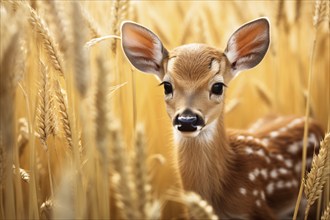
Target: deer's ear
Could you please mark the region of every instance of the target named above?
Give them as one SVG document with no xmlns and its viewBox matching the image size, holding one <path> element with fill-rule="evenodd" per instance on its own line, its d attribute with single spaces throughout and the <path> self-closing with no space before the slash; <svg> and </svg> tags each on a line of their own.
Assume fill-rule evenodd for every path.
<svg viewBox="0 0 330 220">
<path fill-rule="evenodd" d="M 123 22 L 121 26 L 121 37 L 122 47 L 125 54 L 128 59 L 134 67 L 143 72 L 156 74 L 161 80 L 164 74 L 163 65 L 163 61 L 168 55 L 168 51 L 164 48 L 162 43 L 156 35 L 148 29 L 142 26 L 132 22 Z"/>
<path fill-rule="evenodd" d="M 242 26 L 232 34 L 227 44 L 227 47 L 225 51 L 225 54 L 231 64 L 232 72 L 233 76 L 237 75 L 240 71 L 252 68 L 259 64 L 265 55 L 268 49 L 270 41 L 269 26 L 270 26 L 269 22 L 267 18 L 260 18 L 250 22 Z"/>
</svg>

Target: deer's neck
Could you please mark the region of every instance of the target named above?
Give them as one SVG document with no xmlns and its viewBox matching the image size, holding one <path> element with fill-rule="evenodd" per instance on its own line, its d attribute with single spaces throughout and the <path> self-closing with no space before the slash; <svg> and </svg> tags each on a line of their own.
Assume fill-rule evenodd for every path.
<svg viewBox="0 0 330 220">
<path fill-rule="evenodd" d="M 200 194 L 205 199 L 212 203 L 215 197 L 219 198 L 221 195 L 225 187 L 225 183 L 230 177 L 230 165 L 233 160 L 234 154 L 229 146 L 224 128 L 222 119 L 219 119 L 212 123 L 206 128 L 195 138 L 190 138 L 176 137 L 176 141 L 178 146 L 178 154 L 180 171 L 185 189 L 194 191 Z"/>
</svg>

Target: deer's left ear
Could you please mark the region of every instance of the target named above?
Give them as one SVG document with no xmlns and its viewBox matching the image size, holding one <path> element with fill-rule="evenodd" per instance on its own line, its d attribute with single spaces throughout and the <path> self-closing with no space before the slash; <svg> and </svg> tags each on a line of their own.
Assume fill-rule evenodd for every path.
<svg viewBox="0 0 330 220">
<path fill-rule="evenodd" d="M 131 64 L 139 70 L 146 73 L 152 73 L 156 75 L 161 80 L 164 74 L 163 65 L 163 60 L 168 56 L 168 52 L 164 47 L 158 36 L 148 29 L 136 23 L 127 21 L 121 24 L 121 37 L 122 47 L 124 52 Z"/>
<path fill-rule="evenodd" d="M 237 75 L 240 71 L 252 68 L 259 64 L 265 55 L 268 49 L 270 42 L 270 38 L 269 29 L 270 25 L 267 18 L 260 18 L 250 22 L 242 26 L 232 34 L 227 44 L 227 47 L 225 51 L 225 54 L 231 64 L 232 72 L 233 76 Z"/>
</svg>

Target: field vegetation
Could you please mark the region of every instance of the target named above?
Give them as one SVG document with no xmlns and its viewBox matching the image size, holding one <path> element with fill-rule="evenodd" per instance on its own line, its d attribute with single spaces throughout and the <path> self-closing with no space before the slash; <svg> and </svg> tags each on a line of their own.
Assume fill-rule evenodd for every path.
<svg viewBox="0 0 330 220">
<path fill-rule="evenodd" d="M 329 180 L 330 118 L 330 78 L 329 1 L 280 0 L 276 1 L 52 1 L 18 1 L 2 0 L 0 4 L 1 25 L 0 108 L 1 112 L 0 153 L 0 219 L 26 218 L 35 219 L 79 218 L 164 219 L 188 218 L 189 214 L 198 219 L 216 219 L 211 207 L 194 192 L 184 192 L 178 171 L 171 123 L 166 114 L 163 98 L 163 88 L 159 87 L 156 78 L 140 73 L 130 65 L 124 56 L 120 43 L 120 23 L 126 19 L 140 23 L 154 31 L 169 50 L 183 44 L 196 42 L 210 44 L 223 50 L 231 33 L 242 24 L 261 16 L 267 16 L 271 23 L 271 46 L 263 62 L 254 69 L 244 72 L 231 83 L 226 98 L 226 127 L 245 129 L 259 118 L 270 114 L 307 116 L 316 119 L 327 133 L 320 155 L 314 157 L 313 168 L 302 183 L 301 194 L 296 198 L 301 218 L 311 205 L 316 205 L 315 219 L 329 219 L 330 184 Z M 301 197 L 306 195 L 308 203 L 306 211 L 299 206 Z"/>
</svg>

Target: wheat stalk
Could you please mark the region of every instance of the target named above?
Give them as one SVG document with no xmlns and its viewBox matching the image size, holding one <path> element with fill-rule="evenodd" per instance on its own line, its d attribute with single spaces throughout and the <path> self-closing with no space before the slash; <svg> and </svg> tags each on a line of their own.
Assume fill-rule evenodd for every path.
<svg viewBox="0 0 330 220">
<path fill-rule="evenodd" d="M 62 89 L 61 88 L 60 83 L 57 81 L 56 80 L 55 87 L 56 99 L 58 106 L 58 112 L 59 112 L 61 117 L 62 127 L 64 131 L 64 135 L 70 150 L 72 151 L 72 138 L 71 127 L 69 118 L 68 114 L 67 99 L 66 92 Z"/>
<path fill-rule="evenodd" d="M 304 180 L 304 184 L 305 190 L 304 190 L 307 200 L 307 205 L 305 213 L 305 219 L 307 219 L 308 213 L 310 208 L 319 197 L 322 193 L 323 187 L 326 182 L 328 176 L 330 172 L 330 166 L 328 159 L 329 159 L 330 139 L 330 132 L 325 135 L 325 140 L 321 141 L 319 154 L 318 155 L 313 157 L 312 166 L 311 170 L 307 175 L 305 182 Z"/>
<path fill-rule="evenodd" d="M 313 18 L 315 30 L 314 31 L 314 35 L 312 47 L 309 64 L 308 83 L 308 90 L 306 103 L 305 116 L 306 120 L 305 120 L 303 140 L 302 162 L 301 177 L 304 177 L 305 173 L 306 166 L 307 148 L 308 130 L 309 124 L 308 124 L 310 113 L 311 92 L 311 88 L 313 76 L 313 65 L 315 52 L 317 37 L 317 33 L 320 16 L 319 14 L 319 10 L 315 10 L 315 14 Z M 304 183 L 302 180 L 300 187 L 295 207 L 293 218 L 293 220 L 296 220 L 298 213 L 299 207 L 302 197 L 304 185 Z M 315 3 L 315 7 L 318 8 L 319 1 L 317 0 Z M 308 206 L 307 205 L 306 212 L 304 212 L 308 214 L 309 210 Z M 307 215 L 305 215 L 305 218 L 307 218 Z M 320 1 L 323 2 L 323 0 Z"/>
<path fill-rule="evenodd" d="M 29 21 L 31 26 L 35 29 L 37 33 L 40 37 L 45 50 L 49 60 L 55 70 L 57 70 L 60 74 L 62 77 L 64 74 L 62 60 L 61 55 L 54 40 L 51 35 L 48 29 L 48 28 L 43 20 L 36 12 L 33 8 L 29 7 L 30 15 Z"/>
<path fill-rule="evenodd" d="M 330 218 L 330 204 L 329 202 L 321 217 L 321 220 L 329 220 Z"/>
</svg>

